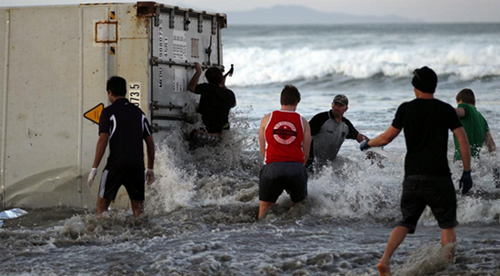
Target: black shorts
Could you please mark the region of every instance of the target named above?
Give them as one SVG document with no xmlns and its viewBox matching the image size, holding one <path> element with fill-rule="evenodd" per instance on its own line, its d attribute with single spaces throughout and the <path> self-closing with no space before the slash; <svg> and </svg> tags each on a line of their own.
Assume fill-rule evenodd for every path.
<svg viewBox="0 0 500 276">
<path fill-rule="evenodd" d="M 275 202 L 285 189 L 290 195 L 292 202 L 299 202 L 305 199 L 307 195 L 307 183 L 308 177 L 305 166 L 301 163 L 297 162 L 275 162 L 263 166 L 260 173 L 259 186 L 259 199 L 262 201 L 271 202 Z"/>
<path fill-rule="evenodd" d="M 456 217 L 456 196 L 454 186 L 450 177 L 446 177 L 433 179 L 425 179 L 425 177 L 417 179 L 410 177 L 405 178 L 403 185 L 403 190 L 401 202 L 401 209 L 403 218 L 398 225 L 406 227 L 410 230 L 410 234 L 414 234 L 417 223 L 426 206 L 429 206 L 441 229 L 455 228 L 458 224 Z"/>
<path fill-rule="evenodd" d="M 114 201 L 118 192 L 119 188 L 123 185 L 126 189 L 129 196 L 130 200 L 137 201 L 144 201 L 145 185 L 145 168 L 138 168 L 116 169 L 105 169 L 102 174 L 99 191 L 99 197 L 113 201 Z"/>
</svg>

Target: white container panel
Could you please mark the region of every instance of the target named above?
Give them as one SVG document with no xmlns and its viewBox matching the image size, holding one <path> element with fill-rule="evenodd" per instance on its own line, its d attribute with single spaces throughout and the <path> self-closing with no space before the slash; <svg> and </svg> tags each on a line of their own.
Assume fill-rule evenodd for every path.
<svg viewBox="0 0 500 276">
<path fill-rule="evenodd" d="M 79 28 L 79 10 L 74 8 L 58 8 L 56 13 L 51 9 L 37 8 L 39 9 L 14 9 L 10 10 L 9 56 L 8 93 L 6 129 L 5 201 L 15 202 L 19 205 L 32 205 L 41 207 L 67 204 L 78 200 L 78 187 L 74 184 L 79 162 L 77 142 L 81 133 L 79 123 L 80 90 L 78 84 L 81 69 L 78 58 L 80 49 Z M 49 32 L 46 26 L 53 26 Z"/>
</svg>

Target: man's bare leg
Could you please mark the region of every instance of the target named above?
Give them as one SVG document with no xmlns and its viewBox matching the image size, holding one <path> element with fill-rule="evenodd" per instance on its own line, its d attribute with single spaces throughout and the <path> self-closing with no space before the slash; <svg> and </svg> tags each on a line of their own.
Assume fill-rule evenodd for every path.
<svg viewBox="0 0 500 276">
<path fill-rule="evenodd" d="M 100 216 L 105 212 L 107 211 L 111 202 L 112 201 L 104 198 L 99 197 L 97 203 L 97 215 Z"/>
<path fill-rule="evenodd" d="M 450 228 L 446 229 L 442 229 L 441 242 L 441 244 L 443 247 L 450 243 L 455 243 L 456 239 L 456 233 L 454 228 Z M 453 258 L 455 251 L 455 245 L 451 245 L 444 253 L 444 257 L 447 261 L 451 261 Z"/>
<path fill-rule="evenodd" d="M 390 271 L 390 261 L 392 256 L 395 251 L 403 241 L 409 231 L 409 229 L 403 226 L 397 226 L 392 232 L 383 255 L 377 266 L 380 275 L 386 276 L 388 275 L 392 275 Z"/>
<path fill-rule="evenodd" d="M 266 210 L 276 204 L 273 202 L 259 201 L 259 210 L 258 219 L 262 219 L 261 218 L 264 214 Z"/>
<path fill-rule="evenodd" d="M 132 209 L 133 213 L 136 218 L 140 216 L 143 212 L 144 208 L 144 201 L 139 201 L 131 200 Z"/>
</svg>

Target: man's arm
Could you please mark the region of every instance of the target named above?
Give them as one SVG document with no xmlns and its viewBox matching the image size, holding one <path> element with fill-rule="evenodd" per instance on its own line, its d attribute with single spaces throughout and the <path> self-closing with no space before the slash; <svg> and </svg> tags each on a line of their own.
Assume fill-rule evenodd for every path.
<svg viewBox="0 0 500 276">
<path fill-rule="evenodd" d="M 100 133 L 97 143 L 96 147 L 96 151 L 94 161 L 92 168 L 97 168 L 99 165 L 105 152 L 107 145 L 109 137 L 109 134 L 107 133 Z"/>
<path fill-rule="evenodd" d="M 486 133 L 486 135 L 485 142 L 487 146 L 490 153 L 495 152 L 496 150 L 496 146 L 490 131 L 488 130 Z"/>
<path fill-rule="evenodd" d="M 221 81 L 220 87 L 225 88 L 223 89 L 227 89 L 227 88 L 225 84 L 226 78 L 229 73 L 228 71 L 228 73 L 224 74 L 222 79 L 222 83 Z"/>
<path fill-rule="evenodd" d="M 230 90 L 225 87 L 224 88 L 226 89 L 230 91 L 231 91 L 231 94 L 234 104 L 230 107 L 233 108 L 237 105 L 236 98 L 234 92 Z"/>
<path fill-rule="evenodd" d="M 262 119 L 261 124 L 259 130 L 259 142 L 261 154 L 264 159 L 265 157 L 265 146 L 266 142 L 265 137 L 265 129 L 269 121 L 270 115 L 271 114 L 268 114 Z"/>
<path fill-rule="evenodd" d="M 390 143 L 394 138 L 398 136 L 401 130 L 391 125 L 385 132 L 374 138 L 368 141 L 368 146 L 373 147 L 379 147 L 384 146 Z"/>
<path fill-rule="evenodd" d="M 460 107 L 459 107 L 455 109 L 456 111 L 456 113 L 459 118 L 464 117 L 466 113 L 464 108 Z"/>
<path fill-rule="evenodd" d="M 304 159 L 306 163 L 309 157 L 310 148 L 311 140 L 311 132 L 310 127 L 308 121 L 304 118 L 300 118 L 302 119 L 302 123 L 304 127 L 304 131 L 303 150 L 305 159 Z"/>
<path fill-rule="evenodd" d="M 463 170 L 466 171 L 470 171 L 471 169 L 471 157 L 470 146 L 467 137 L 466 133 L 463 127 L 458 127 L 453 130 L 453 133 L 457 139 L 458 142 L 463 164 Z"/>
<path fill-rule="evenodd" d="M 154 169 L 155 151 L 155 147 L 153 137 L 154 136 L 150 135 L 144 138 L 144 139 L 146 143 L 147 151 L 148 162 L 147 163 L 147 169 L 152 170 Z"/>
<path fill-rule="evenodd" d="M 195 73 L 191 79 L 187 87 L 188 91 L 195 92 L 197 84 L 198 84 L 202 71 L 201 65 L 197 62 L 195 62 L 195 68 L 196 72 Z"/>
</svg>

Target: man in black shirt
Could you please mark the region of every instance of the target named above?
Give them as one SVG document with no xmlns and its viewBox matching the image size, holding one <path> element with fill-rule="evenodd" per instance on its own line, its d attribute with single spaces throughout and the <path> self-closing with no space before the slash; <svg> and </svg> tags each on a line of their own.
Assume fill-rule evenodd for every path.
<svg viewBox="0 0 500 276">
<path fill-rule="evenodd" d="M 230 109 L 236 106 L 235 94 L 225 86 L 225 77 L 220 69 L 216 67 L 212 67 L 207 70 L 205 74 L 208 83 L 198 84 L 202 71 L 201 65 L 195 61 L 195 67 L 196 71 L 188 85 L 188 90 L 201 96 L 200 99 L 198 112 L 202 115 L 202 121 L 205 126 L 207 133 L 218 136 L 225 130 L 229 129 L 229 125 L 228 118 Z"/>
<path fill-rule="evenodd" d="M 442 246 L 454 243 L 456 239 L 455 228 L 458 223 L 456 219 L 456 199 L 447 157 L 448 135 L 448 129 L 454 133 L 460 145 L 460 150 L 463 157 L 463 174 L 460 181 L 460 187 L 465 195 L 472 187 L 472 180 L 470 174 L 471 154 L 466 134 L 452 106 L 434 98 L 434 94 L 437 83 L 437 76 L 433 70 L 427 67 L 423 67 L 415 70 L 412 82 L 416 98 L 399 106 L 392 124 L 385 132 L 373 139 L 365 141 L 360 144 L 360 149 L 365 150 L 371 147 L 379 147 L 389 144 L 404 128 L 407 150 L 405 161 L 405 174 L 401 204 L 403 219 L 391 234 L 383 256 L 377 265 L 380 275 L 390 275 L 390 260 L 394 252 L 405 238 L 408 233 L 413 234 L 418 221 L 426 206 L 430 207 L 442 231 Z M 446 252 L 446 257 L 451 259 L 454 249 L 452 244 Z"/>
<path fill-rule="evenodd" d="M 344 94 L 339 94 L 334 97 L 330 111 L 320 113 L 314 116 L 309 122 L 311 129 L 311 134 L 313 139 L 311 144 L 311 148 L 308 161 L 306 166 L 310 168 L 314 161 L 316 166 L 320 167 L 335 159 L 345 139 L 354 139 L 359 143 L 369 138 L 358 132 L 351 122 L 343 116 L 348 108 L 348 99 Z"/>
<path fill-rule="evenodd" d="M 114 200 L 121 185 L 125 186 L 129 196 L 134 215 L 138 217 L 143 211 L 145 183 L 150 184 L 154 181 L 154 173 L 153 169 L 155 152 L 153 139 L 150 125 L 143 112 L 136 106 L 130 103 L 125 97 L 127 88 L 125 79 L 116 76 L 110 78 L 107 83 L 107 90 L 109 99 L 112 104 L 104 109 L 100 117 L 99 128 L 99 134 L 93 166 L 88 178 L 88 184 L 90 188 L 97 173 L 97 169 L 104 154 L 109 140 L 110 152 L 106 166 L 102 174 L 97 205 L 97 214 L 99 215 L 108 210 L 110 203 Z M 146 143 L 148 159 L 147 170 L 145 174 L 143 139 Z"/>
</svg>

